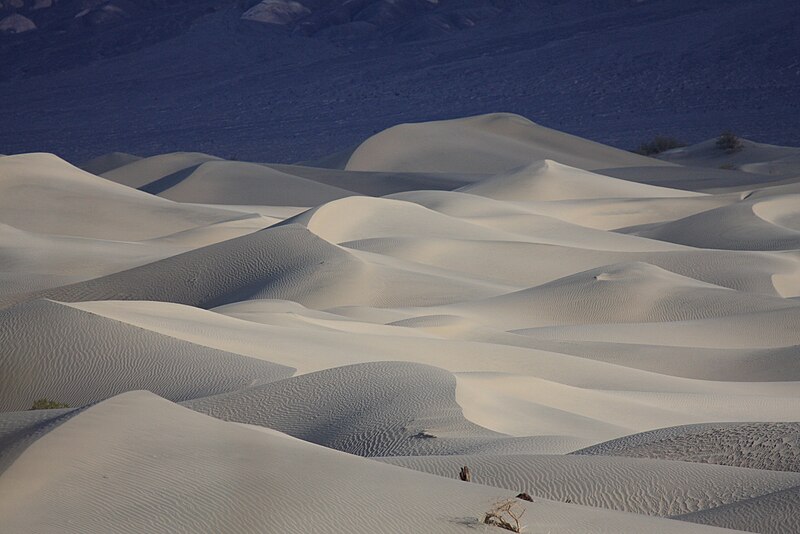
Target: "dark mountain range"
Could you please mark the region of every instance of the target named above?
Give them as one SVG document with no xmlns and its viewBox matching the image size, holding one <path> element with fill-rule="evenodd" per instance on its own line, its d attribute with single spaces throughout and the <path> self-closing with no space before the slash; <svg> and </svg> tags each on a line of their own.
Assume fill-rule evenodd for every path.
<svg viewBox="0 0 800 534">
<path fill-rule="evenodd" d="M 0 19 L 0 154 L 46 149 L 76 160 L 113 150 L 145 154 L 184 149 L 203 150 L 223 156 L 280 161 L 308 160 L 345 147 L 394 123 L 503 111 L 519 113 L 545 125 L 629 149 L 659 133 L 677 136 L 688 142 L 709 138 L 728 128 L 750 139 L 780 144 L 800 144 L 800 62 L 800 3 L 786 0 L 710 0 L 699 2 L 675 0 L 55 0 L 1 0 Z"/>
</svg>

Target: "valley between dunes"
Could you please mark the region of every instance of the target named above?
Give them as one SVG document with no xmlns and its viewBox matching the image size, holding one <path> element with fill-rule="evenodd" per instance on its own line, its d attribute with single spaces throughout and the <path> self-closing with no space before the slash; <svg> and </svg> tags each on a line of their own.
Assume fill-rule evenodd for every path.
<svg viewBox="0 0 800 534">
<path fill-rule="evenodd" d="M 534 501 L 515 501 L 527 533 L 691 533 L 737 531 L 782 534 L 800 531 L 800 151 L 743 140 L 741 151 L 726 153 L 709 141 L 649 158 L 541 127 L 520 116 L 500 113 L 454 120 L 398 125 L 366 139 L 350 152 L 310 165 L 231 161 L 198 152 L 142 157 L 114 152 L 75 166 L 50 153 L 0 156 L 0 532 L 10 533 L 263 532 L 399 533 L 504 532 L 482 522 L 492 505 L 526 491 Z M 42 397 L 69 407 L 30 411 Z M 457 479 L 463 465 L 473 473 L 471 484 Z"/>
</svg>

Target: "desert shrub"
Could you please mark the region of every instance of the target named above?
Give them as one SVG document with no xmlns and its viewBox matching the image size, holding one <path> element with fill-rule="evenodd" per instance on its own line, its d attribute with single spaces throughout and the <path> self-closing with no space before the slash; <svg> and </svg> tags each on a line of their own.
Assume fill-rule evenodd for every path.
<svg viewBox="0 0 800 534">
<path fill-rule="evenodd" d="M 730 131 L 725 131 L 717 138 L 716 145 L 718 149 L 723 150 L 728 153 L 733 153 L 743 149 L 743 143 L 735 134 Z"/>
<path fill-rule="evenodd" d="M 471 472 L 468 466 L 463 466 L 460 471 L 459 476 L 460 480 L 467 482 L 471 482 Z"/>
<path fill-rule="evenodd" d="M 492 507 L 484 516 L 483 523 L 487 525 L 494 526 L 517 533 L 521 532 L 523 527 L 520 522 L 526 510 L 514 499 L 508 499 L 495 503 Z"/>
<path fill-rule="evenodd" d="M 634 151 L 639 154 L 649 156 L 655 155 L 675 148 L 686 146 L 687 144 L 673 137 L 663 136 L 656 136 L 653 140 L 642 144 Z"/>
<path fill-rule="evenodd" d="M 69 408 L 68 404 L 58 402 L 50 400 L 46 398 L 42 398 L 35 401 L 30 409 L 31 410 L 57 409 Z"/>
</svg>

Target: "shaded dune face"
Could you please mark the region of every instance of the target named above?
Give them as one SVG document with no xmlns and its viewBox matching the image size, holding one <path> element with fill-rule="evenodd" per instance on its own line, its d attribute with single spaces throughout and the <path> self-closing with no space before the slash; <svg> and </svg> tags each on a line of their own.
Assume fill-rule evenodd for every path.
<svg viewBox="0 0 800 534">
<path fill-rule="evenodd" d="M 266 382 L 290 375 L 293 370 L 284 366 L 212 349 L 137 328 L 51 301 L 37 300 L 0 312 L 0 336 L 3 348 L 0 364 L 5 371 L 2 376 L 3 410 L 21 410 L 29 408 L 37 398 L 52 397 L 72 406 L 82 406 L 125 391 L 146 388 L 166 398 L 176 401 L 242 388 L 256 382 Z"/>
<path fill-rule="evenodd" d="M 298 227 L 284 228 L 259 232 L 176 256 L 127 271 L 81 283 L 51 290 L 30 296 L 65 301 L 129 299 L 127 300 L 162 300 L 204 307 L 215 306 L 249 297 L 283 279 L 297 277 L 299 283 L 307 283 L 307 278 L 299 274 L 300 271 L 309 272 L 328 264 L 339 265 L 348 258 L 347 253 L 336 248 Z M 287 288 L 293 288 L 292 282 L 287 282 Z M 325 271 L 331 268 L 321 267 Z"/>
<path fill-rule="evenodd" d="M 464 420 L 455 398 L 456 378 L 442 369 L 418 364 L 391 362 L 381 362 L 343 367 L 308 374 L 228 394 L 186 402 L 185 406 L 221 419 L 274 428 L 301 439 L 360 456 L 387 456 L 417 454 L 446 454 L 504 437 Z"/>
<path fill-rule="evenodd" d="M 800 482 L 800 270 L 798 181 L 761 173 L 792 165 L 791 151 L 746 142 L 740 155 L 717 155 L 708 141 L 659 161 L 553 131 L 513 114 L 488 115 L 391 127 L 335 158 L 338 168 L 231 161 L 196 151 L 142 157 L 116 152 L 85 163 L 81 170 L 50 154 L 0 156 L 0 530 L 14 533 L 201 532 L 466 533 L 493 529 L 482 522 L 493 504 L 525 491 L 534 498 L 515 505 L 529 532 L 607 533 L 744 531 L 783 534 L 800 530 L 796 513 Z M 697 165 L 724 160 L 738 164 L 729 176 Z M 68 408 L 28 411 L 36 402 Z M 473 484 L 456 480 L 467 465 Z M 300 13 L 263 7 L 261 13 Z"/>
</svg>

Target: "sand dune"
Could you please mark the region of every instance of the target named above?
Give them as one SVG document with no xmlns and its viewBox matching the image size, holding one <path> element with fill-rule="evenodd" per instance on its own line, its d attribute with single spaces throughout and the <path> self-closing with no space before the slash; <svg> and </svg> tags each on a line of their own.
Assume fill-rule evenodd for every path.
<svg viewBox="0 0 800 534">
<path fill-rule="evenodd" d="M 635 377 L 631 370 L 623 367 L 595 367 L 593 376 L 584 376 L 582 381 L 565 379 L 552 375 L 515 372 L 468 372 L 456 373 L 458 384 L 456 398 L 468 420 L 495 431 L 519 437 L 538 434 L 572 436 L 599 442 L 647 430 L 654 430 L 653 422 L 658 421 L 658 427 L 717 421 L 743 422 L 761 418 L 772 421 L 795 422 L 798 403 L 797 383 L 706 382 L 644 374 Z M 616 378 L 624 380 L 639 379 L 636 385 L 611 385 Z M 563 363 L 568 366 L 573 362 L 565 359 Z"/>
<path fill-rule="evenodd" d="M 166 154 L 143 159 L 123 154 L 114 153 L 95 159 L 83 165 L 86 170 L 115 182 L 145 191 L 174 201 L 213 204 L 244 205 L 261 204 L 266 205 L 313 206 L 335 199 L 358 194 L 377 196 L 415 189 L 439 189 L 450 190 L 468 184 L 485 177 L 484 175 L 465 176 L 459 173 L 362 172 L 294 165 L 266 164 L 224 160 L 203 154 L 181 153 Z"/>
<path fill-rule="evenodd" d="M 467 222 L 515 235 L 517 240 L 581 247 L 596 250 L 623 250 L 632 251 L 679 250 L 683 247 L 670 246 L 663 242 L 644 239 L 632 240 L 629 235 L 622 239 L 620 234 L 596 230 L 579 218 L 579 223 L 563 220 L 556 216 L 540 212 L 541 204 L 511 203 L 459 192 L 409 192 L 392 195 L 388 198 L 415 203 L 430 209 Z M 545 213 L 552 210 L 544 208 Z"/>
<path fill-rule="evenodd" d="M 100 175 L 142 159 L 140 156 L 121 152 L 112 152 L 91 159 L 77 166 L 85 171 L 95 175 Z"/>
<path fill-rule="evenodd" d="M 324 241 L 299 225 L 289 225 L 263 230 L 125 271 L 79 283 L 7 299 L 6 304 L 37 298 L 71 302 L 85 300 L 154 300 L 180 303 L 207 308 L 251 298 L 291 298 L 301 303 L 323 308 L 346 305 L 430 305 L 452 301 L 456 295 L 486 296 L 502 293 L 505 287 L 474 280 L 449 279 L 427 272 L 412 272 L 378 264 L 372 264 L 341 248 Z M 409 286 L 417 284 L 418 290 L 410 293 Z"/>
<path fill-rule="evenodd" d="M 81 412 L 84 408 L 65 408 L 63 409 L 39 410 L 29 410 L 17 412 L 6 412 L 0 413 L 0 475 L 32 443 L 59 425 Z"/>
<path fill-rule="evenodd" d="M 244 214 L 215 209 L 184 206 L 118 185 L 85 172 L 52 155 L 46 154 L 26 154 L 0 158 L 0 222 L 25 231 L 115 240 L 139 240 L 157 237 L 199 226 L 246 217 Z"/>
<path fill-rule="evenodd" d="M 708 210 L 733 204 L 741 199 L 742 193 L 732 193 L 728 194 L 707 195 L 687 197 L 636 198 L 610 199 L 606 198 L 540 202 L 528 202 L 524 205 L 528 210 L 564 221 L 599 230 L 614 230 L 626 227 L 671 221 L 700 213 Z"/>
<path fill-rule="evenodd" d="M 464 419 L 455 398 L 456 381 L 452 374 L 437 368 L 414 363 L 378 362 L 329 369 L 231 393 L 187 402 L 185 406 L 220 419 L 257 425 L 275 429 L 301 439 L 360 456 L 386 456 L 424 454 L 451 454 L 455 451 L 476 447 L 486 442 L 502 440 L 503 436 L 475 425 Z"/>
<path fill-rule="evenodd" d="M 784 309 L 800 310 L 799 305 L 781 298 L 753 295 L 715 286 L 675 274 L 646 263 L 634 262 L 602 267 L 573 275 L 536 287 L 480 301 L 443 307 L 444 312 L 475 318 L 485 324 L 511 329 L 574 324 L 605 323 L 625 323 L 681 321 Z"/>
<path fill-rule="evenodd" d="M 107 532 L 122 529 L 129 532 L 219 529 L 240 532 L 284 531 L 291 532 L 316 531 L 349 533 L 414 531 L 422 524 L 428 533 L 473 532 L 486 507 L 509 492 L 443 478 L 390 466 L 291 439 L 280 434 L 227 423 L 181 408 L 148 393 L 133 392 L 107 400 L 63 424 L 32 444 L 0 478 L 0 509 L 7 532 Z M 668 533 L 706 532 L 704 527 L 663 519 L 540 500 L 535 503 L 521 503 L 535 527 L 561 532 L 638 533 L 645 529 Z M 374 510 L 382 520 L 377 522 L 363 519 L 364 510 Z M 185 507 L 186 499 L 191 497 L 192 507 Z"/>
<path fill-rule="evenodd" d="M 192 251 L 116 274 L 23 297 L 28 298 L 44 297 L 62 301 L 97 300 L 106 299 L 161 300 L 204 306 L 218 305 L 250 296 L 279 279 L 291 276 L 299 271 L 316 270 L 327 261 L 339 264 L 347 259 L 348 255 L 298 227 L 285 228 L 258 232 Z M 331 269 L 322 266 L 323 271 Z"/>
<path fill-rule="evenodd" d="M 663 187 L 697 192 L 720 193 L 760 187 L 774 183 L 777 177 L 771 175 L 726 168 L 708 167 L 662 166 L 645 166 L 643 167 L 625 167 L 598 169 L 594 172 L 623 180 Z"/>
<path fill-rule="evenodd" d="M 460 188 L 461 191 L 500 200 L 513 201 L 548 201 L 605 198 L 635 198 L 688 197 L 698 195 L 695 193 L 660 187 L 612 178 L 575 168 L 550 160 L 543 160 Z"/>
<path fill-rule="evenodd" d="M 75 305 L 81 309 L 171 337 L 296 368 L 304 373 L 358 363 L 388 361 L 405 361 L 431 364 L 457 373 L 457 398 L 468 420 L 517 437 L 560 436 L 557 440 L 571 442 L 590 439 L 596 442 L 651 428 L 655 416 L 660 423 L 677 424 L 723 420 L 746 421 L 758 412 L 774 420 L 792 420 L 797 404 L 797 384 L 784 382 L 773 383 L 711 382 L 673 378 L 569 356 L 511 346 L 454 340 L 444 340 L 428 335 L 411 335 L 414 329 L 384 326 L 369 328 L 368 324 L 351 324 L 332 326 L 333 321 L 311 323 L 278 321 L 278 325 L 255 323 L 168 303 L 98 302 Z M 565 452 L 570 449 L 555 449 L 538 439 L 532 439 L 525 450 L 516 445 L 517 452 Z M 361 409 L 360 392 L 356 390 L 348 392 L 353 411 Z M 470 375 L 473 370 L 504 375 Z M 646 391 L 664 392 L 649 399 Z M 295 308 L 293 312 L 315 315 Z"/>
<path fill-rule="evenodd" d="M 747 197 L 754 199 L 779 196 L 786 194 L 796 194 L 800 193 L 800 177 L 796 177 L 788 179 L 772 182 L 756 189 L 746 192 Z"/>
<path fill-rule="evenodd" d="M 674 149 L 659 155 L 659 159 L 683 165 L 698 167 L 718 167 L 737 168 L 742 170 L 765 174 L 777 174 L 798 175 L 800 167 L 796 166 L 796 160 L 800 153 L 800 149 L 793 147 L 787 147 L 755 142 L 745 139 L 739 139 L 742 148 L 733 151 L 721 149 L 717 146 L 717 137 L 691 146 Z M 794 161 L 793 165 L 785 166 L 780 163 Z M 772 162 L 778 163 L 773 166 Z"/>
<path fill-rule="evenodd" d="M 794 153 L 777 159 L 769 159 L 759 162 L 742 164 L 740 167 L 743 171 L 754 173 L 760 173 L 772 175 L 797 177 L 800 176 L 800 151 L 795 150 Z"/>
<path fill-rule="evenodd" d="M 285 173 L 370 196 L 381 196 L 404 191 L 415 190 L 452 190 L 480 180 L 488 176 L 481 174 L 449 173 L 436 173 L 366 172 L 338 169 L 321 168 L 302 165 L 291 165 L 267 164 L 272 168 Z"/>
<path fill-rule="evenodd" d="M 538 160 L 551 159 L 563 164 L 588 170 L 613 167 L 659 165 L 658 161 L 606 146 L 540 126 L 518 115 L 497 113 L 453 120 L 399 125 L 379 133 L 365 141 L 353 152 L 346 166 L 346 170 L 413 172 L 501 173 L 527 165 Z"/>
<path fill-rule="evenodd" d="M 796 229 L 800 211 L 800 195 L 785 195 L 777 198 L 744 200 L 735 204 L 718 208 L 677 220 L 638 228 L 634 227 L 623 231 L 640 236 L 697 247 L 733 250 L 795 250 L 800 248 L 800 229 Z M 691 228 L 702 228 L 704 232 L 690 232 Z"/>
<path fill-rule="evenodd" d="M 244 205 L 249 204 L 301 206 L 313 206 L 336 199 L 357 194 L 339 187 L 324 184 L 280 171 L 266 166 L 252 163 L 223 161 L 207 161 L 181 172 L 175 173 L 149 183 L 139 189 L 174 201 L 210 204 Z"/>
<path fill-rule="evenodd" d="M 315 234 L 335 244 L 372 238 L 390 237 L 441 238 L 480 241 L 530 242 L 582 247 L 597 250 L 679 250 L 683 247 L 647 239 L 600 231 L 538 214 L 521 206 L 514 206 L 494 200 L 464 193 L 450 192 L 424 191 L 397 194 L 384 198 L 353 197 L 332 202 L 310 210 L 288 221 L 304 225 Z"/>
<path fill-rule="evenodd" d="M 203 153 L 180 152 L 143 158 L 115 152 L 85 163 L 83 171 L 48 153 L 0 158 L 0 514 L 3 532 L 485 532 L 498 530 L 479 522 L 493 502 L 527 490 L 536 500 L 525 504 L 527 532 L 722 532 L 700 524 L 781 534 L 796 531 L 800 478 L 800 198 L 792 149 L 752 144 L 723 157 L 709 142 L 684 150 L 682 164 L 654 160 L 541 127 L 516 115 L 499 114 L 389 128 L 321 165 L 335 168 L 223 160 Z M 23 412 L 43 398 L 72 408 Z M 472 485 L 455 479 L 464 464 L 473 469 Z"/>
<path fill-rule="evenodd" d="M 515 332 L 538 339 L 592 341 L 643 344 L 658 344 L 667 346 L 721 348 L 776 348 L 800 345 L 800 334 L 795 327 L 800 319 L 800 311 L 795 306 L 783 310 L 749 313 L 722 318 L 710 318 L 691 321 L 679 321 L 667 323 L 632 323 L 615 325 L 611 328 L 595 325 L 566 326 L 525 329 Z"/>
<path fill-rule="evenodd" d="M 95 278 L 159 260 L 186 251 L 188 247 L 176 246 L 156 240 L 138 242 L 105 240 L 68 236 L 40 234 L 17 229 L 0 223 L 0 272 L 8 277 L 8 281 L 0 286 L 0 294 L 7 296 L 17 293 L 26 293 Z"/>
<path fill-rule="evenodd" d="M 641 387 L 670 383 L 675 388 L 691 391 L 708 386 L 688 381 L 667 379 L 658 375 L 601 363 L 588 363 L 582 358 L 516 347 L 445 339 L 409 328 L 361 322 L 357 319 L 345 319 L 341 327 L 328 320 L 323 326 L 318 318 L 312 324 L 306 320 L 304 329 L 296 328 L 302 323 L 298 320 L 287 326 L 286 321 L 256 322 L 223 315 L 231 306 L 216 307 L 217 313 L 177 304 L 158 302 L 106 301 L 77 303 L 69 306 L 165 335 L 235 353 L 244 354 L 298 368 L 300 373 L 371 361 L 406 361 L 431 364 L 451 371 L 496 370 L 512 373 L 516 371 L 574 384 L 599 383 L 605 388 L 622 387 L 628 378 L 637 380 Z M 305 317 L 318 317 L 317 313 L 294 308 L 291 313 Z M 356 328 L 364 329 L 358 337 L 351 334 Z M 258 319 L 268 321 L 263 313 Z M 251 301 L 252 306 L 264 301 Z M 234 311 L 240 305 L 232 305 Z"/>
<path fill-rule="evenodd" d="M 157 181 L 176 174 L 181 175 L 186 174 L 203 163 L 211 161 L 220 161 L 218 157 L 201 153 L 177 152 L 133 160 L 123 165 L 116 165 L 111 169 L 101 173 L 103 177 L 111 181 L 133 188 L 138 189 Z"/>
<path fill-rule="evenodd" d="M 683 515 L 741 502 L 796 488 L 800 485 L 800 474 L 665 460 L 595 456 L 591 457 L 570 455 L 553 456 L 523 455 L 489 456 L 474 455 L 468 456 L 453 455 L 449 456 L 418 456 L 381 459 L 388 463 L 446 477 L 459 470 L 462 465 L 469 465 L 475 482 L 516 491 L 526 491 L 532 496 L 563 502 L 568 499 L 577 504 L 657 516 Z M 789 528 L 797 527 L 797 520 L 785 513 L 784 525 Z M 728 522 L 727 528 L 742 528 L 735 522 Z"/>
<path fill-rule="evenodd" d="M 768 470 L 800 472 L 800 423 L 729 423 L 692 425 L 662 429 L 629 436 L 580 450 L 576 454 L 625 456 L 643 458 L 661 458 Z"/>
<path fill-rule="evenodd" d="M 795 487 L 738 502 L 720 506 L 715 508 L 682 515 L 675 518 L 685 521 L 701 524 L 731 528 L 730 525 L 736 525 L 737 529 L 766 534 L 781 534 L 798 530 L 796 512 L 800 503 L 800 487 Z"/>
<path fill-rule="evenodd" d="M 107 398 L 121 392 L 144 387 L 173 400 L 183 400 L 241 388 L 259 382 L 265 382 L 292 375 L 293 369 L 266 361 L 227 353 L 137 328 L 51 301 L 36 301 L 0 312 L 0 366 L 4 371 L 1 377 L 3 393 L 0 408 L 5 411 L 28 409 L 36 399 L 44 397 L 56 398 L 72 406 L 80 406 Z"/>
<path fill-rule="evenodd" d="M 513 339 L 492 337 L 494 343 L 507 343 L 549 351 L 575 355 L 594 360 L 675 376 L 699 379 L 743 382 L 800 381 L 800 362 L 797 357 L 800 352 L 800 346 L 765 348 L 724 349 L 606 342 L 550 341 L 514 335 Z"/>
<path fill-rule="evenodd" d="M 402 237 L 369 238 L 341 243 L 348 248 L 362 250 L 416 262 L 521 287 L 531 287 L 597 267 L 630 261 L 640 261 L 705 282 L 742 291 L 788 297 L 795 296 L 800 289 L 800 260 L 793 255 L 756 252 L 687 249 L 661 252 L 608 251 L 574 246 L 504 241 L 491 241 L 408 236 Z M 497 262 L 496 258 L 515 257 L 516 262 Z"/>
</svg>

